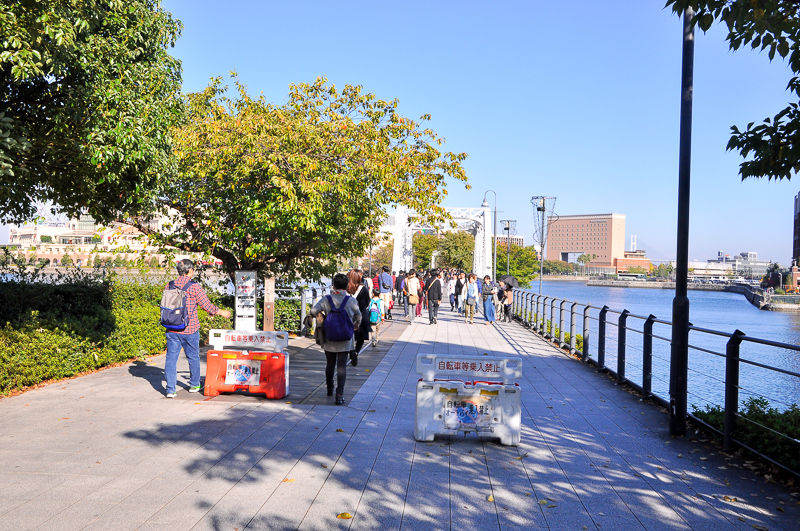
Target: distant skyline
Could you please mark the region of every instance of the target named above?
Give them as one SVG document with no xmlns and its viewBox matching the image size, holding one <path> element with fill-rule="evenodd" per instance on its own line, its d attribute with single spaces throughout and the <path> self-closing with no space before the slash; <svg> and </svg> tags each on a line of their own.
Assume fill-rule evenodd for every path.
<svg viewBox="0 0 800 531">
<path fill-rule="evenodd" d="M 163 6 L 186 25 L 173 54 L 183 62 L 184 91 L 200 91 L 211 78 L 235 70 L 253 95 L 263 92 L 268 101 L 284 104 L 290 83 L 310 82 L 323 75 L 336 85 L 357 84 L 382 99 L 399 99 L 399 113 L 416 119 L 425 112 L 432 115 L 431 127 L 448 140 L 443 149 L 470 154 L 465 164 L 472 190 L 450 181 L 445 207 L 479 207 L 488 188 L 498 191 L 499 219 L 517 219 L 517 231 L 531 245 L 534 225 L 531 196 L 557 196 L 555 212 L 561 215 L 617 213 L 626 215 L 626 251 L 632 233 L 652 260 L 674 259 L 676 242 L 678 130 L 680 97 L 681 20 L 655 0 L 623 0 L 613 3 L 581 0 L 559 3 L 523 2 L 426 2 L 378 3 L 362 1 L 316 2 L 165 0 Z M 792 100 L 785 88 L 792 74 L 784 62 L 750 50 L 728 51 L 724 28 L 715 25 L 707 34 L 696 33 L 690 236 L 690 259 L 706 260 L 723 253 L 757 252 L 760 259 L 789 264 L 792 250 L 793 198 L 800 189 L 800 183 L 759 180 L 739 181 L 740 154 L 725 150 L 732 124 L 741 127 L 774 115 Z M 0 242 L 7 241 L 7 230 L 0 230 Z M 488 201 L 494 209 L 494 196 L 489 192 Z"/>
</svg>

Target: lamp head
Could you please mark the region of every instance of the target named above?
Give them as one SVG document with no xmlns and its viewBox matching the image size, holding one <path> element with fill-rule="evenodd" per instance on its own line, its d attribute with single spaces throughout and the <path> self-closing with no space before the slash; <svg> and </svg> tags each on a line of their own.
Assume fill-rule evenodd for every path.
<svg viewBox="0 0 800 531">
<path fill-rule="evenodd" d="M 486 198 L 486 196 L 485 195 L 482 203 L 481 206 L 483 208 L 487 208 L 490 206 L 487 201 Z"/>
</svg>

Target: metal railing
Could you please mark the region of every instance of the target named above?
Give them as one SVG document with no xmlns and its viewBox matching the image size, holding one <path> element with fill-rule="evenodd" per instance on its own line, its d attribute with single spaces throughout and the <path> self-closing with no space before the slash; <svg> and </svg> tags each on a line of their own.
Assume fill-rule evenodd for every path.
<svg viewBox="0 0 800 531">
<path fill-rule="evenodd" d="M 305 323 L 307 312 L 307 305 L 312 306 L 328 293 L 329 289 L 324 287 L 318 288 L 310 288 L 303 287 L 299 288 L 279 288 L 275 289 L 276 310 L 276 323 L 280 318 L 282 323 L 290 325 L 285 327 L 286 331 L 300 335 L 304 335 L 310 332 Z M 288 306 L 278 304 L 279 301 L 296 301 L 296 303 Z"/>
<path fill-rule="evenodd" d="M 512 316 L 524 326 L 585 362 L 594 364 L 601 370 L 614 376 L 618 384 L 626 384 L 640 391 L 645 399 L 650 398 L 669 408 L 669 377 L 671 330 L 672 323 L 652 315 L 645 316 L 633 314 L 626 310 L 614 310 L 606 306 L 602 308 L 515 289 L 512 307 Z M 774 430 L 740 414 L 740 393 L 753 398 L 765 398 L 779 410 L 795 407 L 798 400 L 784 397 L 786 391 L 793 389 L 796 397 L 800 394 L 800 373 L 791 370 L 792 363 L 796 364 L 800 346 L 747 336 L 739 330 L 730 333 L 690 326 L 690 387 L 687 392 L 695 406 L 719 406 L 724 412 L 723 429 L 718 430 L 695 415 L 690 415 L 694 420 L 719 433 L 723 438 L 724 449 L 729 452 L 737 445 L 758 453 L 734 437 L 738 421 L 751 423 L 798 446 L 795 452 L 800 451 L 800 440 Z M 787 369 L 770 363 L 780 353 L 786 353 Z M 798 476 L 798 471 L 792 470 L 766 456 L 760 456 Z M 748 347 L 749 355 L 743 358 L 742 346 Z M 633 337 L 640 337 L 642 341 L 634 341 Z M 781 397 L 773 396 L 780 391 Z"/>
</svg>

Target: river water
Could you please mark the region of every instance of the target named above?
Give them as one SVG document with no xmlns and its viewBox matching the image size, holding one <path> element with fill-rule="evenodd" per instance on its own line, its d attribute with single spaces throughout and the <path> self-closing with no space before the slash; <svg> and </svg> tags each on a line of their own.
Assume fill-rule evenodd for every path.
<svg viewBox="0 0 800 531">
<path fill-rule="evenodd" d="M 743 295 L 734 293 L 690 290 L 690 321 L 694 326 L 729 333 L 740 330 L 748 336 L 800 346 L 800 314 L 761 311 L 748 302 Z M 591 287 L 580 281 L 542 281 L 542 295 L 595 306 L 590 315 L 590 357 L 597 359 L 598 321 L 599 309 L 604 305 L 618 312 L 626 309 L 633 314 L 646 317 L 651 314 L 664 321 L 671 321 L 674 290 L 645 288 Z M 691 331 L 689 349 L 689 406 L 723 405 L 724 400 L 725 363 L 723 358 L 700 349 L 724 355 L 727 338 Z M 751 396 L 765 396 L 773 407 L 782 410 L 794 403 L 800 405 L 800 378 L 744 364 L 740 368 L 740 402 Z M 671 326 L 655 324 L 653 334 L 662 338 L 653 340 L 653 392 L 666 400 L 668 396 Z M 744 342 L 740 351 L 740 358 L 800 374 L 800 352 Z M 630 329 L 627 334 L 626 377 L 641 386 L 642 352 L 642 334 L 634 332 L 642 330 L 643 320 L 629 316 L 627 324 Z M 617 331 L 618 313 L 608 312 L 608 318 L 605 366 L 617 370 Z M 565 310 L 565 330 L 569 332 L 569 315 Z M 577 329 L 580 334 L 584 324 L 578 319 Z M 550 319 L 549 303 L 547 313 Z"/>
</svg>

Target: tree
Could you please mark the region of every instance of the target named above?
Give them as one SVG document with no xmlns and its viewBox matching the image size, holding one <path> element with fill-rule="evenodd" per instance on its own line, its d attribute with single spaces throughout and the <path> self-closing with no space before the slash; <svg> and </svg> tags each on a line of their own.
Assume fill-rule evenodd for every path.
<svg viewBox="0 0 800 531">
<path fill-rule="evenodd" d="M 371 257 L 372 255 L 372 271 L 374 272 L 379 271 L 385 265 L 391 268 L 393 259 L 394 241 L 390 241 L 377 248 L 372 250 Z"/>
<path fill-rule="evenodd" d="M 180 63 L 167 53 L 179 34 L 181 25 L 159 6 L 158 0 L 8 0 L 0 10 L 0 216 L 0 222 L 23 222 L 35 216 L 35 201 L 56 203 L 68 216 L 85 212 L 100 220 L 112 220 L 120 210 L 134 210 L 161 177 L 174 169 L 170 151 L 170 128 L 182 118 Z"/>
<path fill-rule="evenodd" d="M 475 239 L 473 235 L 467 232 L 455 231 L 443 233 L 438 241 L 438 249 L 440 254 L 437 258 L 438 266 L 445 268 L 454 268 L 459 270 L 468 271 L 472 269 L 473 263 Z"/>
<path fill-rule="evenodd" d="M 628 272 L 632 274 L 641 274 L 646 275 L 648 271 L 647 270 L 647 269 L 641 266 L 631 266 L 628 268 Z"/>
<path fill-rule="evenodd" d="M 734 51 L 746 45 L 768 52 L 769 59 L 773 60 L 776 54 L 787 60 L 790 68 L 795 75 L 789 82 L 787 87 L 796 97 L 800 96 L 800 5 L 794 0 L 667 0 L 666 6 L 671 6 L 674 12 L 683 13 L 687 7 L 692 7 L 696 13 L 693 23 L 697 24 L 703 31 L 707 31 L 715 21 L 724 22 L 728 29 L 727 39 L 730 49 Z M 727 145 L 728 150 L 738 150 L 746 160 L 740 164 L 739 174 L 743 180 L 750 177 L 763 177 L 779 179 L 790 179 L 792 174 L 800 169 L 800 106 L 794 101 L 773 117 L 764 119 L 763 123 L 756 125 L 751 121 L 743 131 L 736 126 L 731 126 L 732 134 Z"/>
<path fill-rule="evenodd" d="M 60 261 L 61 265 L 65 267 L 68 267 L 73 265 L 73 261 L 71 257 L 66 253 L 64 253 Z"/>
<path fill-rule="evenodd" d="M 542 265 L 542 269 L 544 274 L 561 274 L 567 272 L 569 269 L 569 265 L 563 261 L 545 260 Z"/>
<path fill-rule="evenodd" d="M 412 237 L 412 241 L 413 263 L 415 268 L 424 270 L 429 269 L 433 252 L 438 251 L 439 239 L 437 235 L 433 234 L 415 233 Z"/>
<path fill-rule="evenodd" d="M 510 274 L 518 280 L 521 288 L 529 288 L 532 282 L 539 274 L 540 267 L 536 251 L 534 246 L 522 247 L 512 244 L 510 247 L 510 255 L 508 255 L 508 249 L 505 242 L 498 244 L 498 257 L 507 256 Z"/>
<path fill-rule="evenodd" d="M 41 243 L 52 243 L 52 237 L 48 235 L 42 235 L 40 238 Z"/>
<path fill-rule="evenodd" d="M 281 276 L 286 282 L 296 278 L 315 279 L 335 272 L 338 257 L 364 256 L 386 216 L 387 208 L 402 204 L 420 214 L 417 219 L 433 224 L 449 218 L 441 204 L 446 178 L 467 181 L 461 162 L 467 155 L 441 152 L 435 147 L 444 142 L 433 131 L 396 113 L 397 101 L 383 101 L 355 86 L 346 86 L 340 91 L 322 78 L 311 84 L 291 85 L 287 103 L 279 106 L 251 97 L 237 79 L 233 96 L 227 97 L 221 79 L 216 79 L 202 92 L 187 96 L 188 122 L 175 133 L 179 172 L 175 178 L 165 182 L 162 193 L 151 209 L 169 215 L 173 225 L 164 233 L 153 232 L 146 216 L 132 216 L 126 220 L 160 243 L 174 246 L 184 252 L 204 252 L 220 259 L 231 278 L 238 269 L 257 270 L 264 276 Z"/>
</svg>

